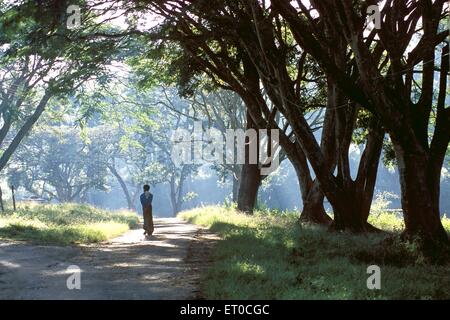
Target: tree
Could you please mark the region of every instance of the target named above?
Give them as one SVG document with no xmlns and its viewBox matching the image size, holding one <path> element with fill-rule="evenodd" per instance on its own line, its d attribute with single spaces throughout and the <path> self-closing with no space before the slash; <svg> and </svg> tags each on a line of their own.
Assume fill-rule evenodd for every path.
<svg viewBox="0 0 450 320">
<path fill-rule="evenodd" d="M 432 249 L 448 243 L 448 237 L 440 221 L 439 198 L 440 174 L 444 158 L 450 139 L 450 108 L 445 106 L 446 101 L 447 80 L 449 69 L 447 30 L 442 30 L 448 6 L 444 0 L 436 1 L 387 1 L 381 11 L 381 28 L 366 32 L 366 14 L 369 1 L 355 7 L 348 1 L 333 1 L 327 2 L 311 1 L 311 8 L 303 6 L 296 8 L 287 1 L 277 1 L 273 6 L 288 22 L 296 41 L 316 59 L 327 73 L 350 98 L 364 106 L 380 119 L 388 132 L 393 143 L 400 175 L 400 182 L 402 193 L 402 206 L 405 219 L 405 236 L 422 238 L 425 250 L 432 253 Z M 348 71 L 337 65 L 330 55 L 333 41 L 344 42 L 351 50 L 359 76 L 358 81 L 350 76 Z M 333 35 L 332 41 L 320 41 L 324 34 L 318 29 L 319 24 L 331 28 L 338 28 L 343 31 Z M 429 138 L 430 115 L 436 113 L 433 138 Z M 439 79 L 437 90 L 437 99 L 434 98 L 434 77 Z M 313 19 L 310 9 L 314 9 L 321 18 Z M 417 100 L 412 93 L 415 87 L 421 92 Z M 436 57 L 440 53 L 440 67 L 436 69 Z M 421 84 L 416 81 L 416 72 L 421 74 Z"/>
<path fill-rule="evenodd" d="M 138 142 L 142 149 L 147 155 L 147 164 L 145 169 L 142 173 L 143 179 L 140 181 L 145 181 L 150 184 L 154 184 L 164 182 L 169 184 L 170 192 L 170 198 L 173 214 L 176 215 L 181 209 L 182 204 L 189 199 L 189 195 L 186 193 L 185 186 L 186 179 L 197 172 L 200 164 L 190 163 L 177 163 L 173 161 L 172 146 L 168 141 L 172 141 L 173 135 L 173 131 L 181 128 L 187 130 L 192 130 L 193 126 L 193 122 L 191 118 L 186 116 L 188 107 L 178 99 L 174 93 L 162 93 L 152 92 L 149 94 L 143 94 L 144 100 L 153 101 L 158 105 L 162 100 L 165 104 L 173 106 L 174 109 L 164 109 L 159 112 L 153 112 L 146 104 L 137 105 L 133 114 L 132 123 L 135 129 L 131 138 Z"/>
<path fill-rule="evenodd" d="M 132 147 L 125 147 L 124 142 L 126 135 L 125 131 L 119 126 L 112 124 L 110 119 L 107 124 L 101 122 L 94 125 L 91 124 L 88 130 L 89 134 L 90 147 L 97 156 L 96 160 L 104 166 L 114 177 L 117 181 L 124 194 L 128 209 L 135 211 L 136 209 L 135 203 L 142 186 L 139 173 L 144 169 L 138 164 L 144 164 L 143 156 L 140 151 L 130 150 Z"/>
<path fill-rule="evenodd" d="M 17 150 L 8 169 L 8 181 L 15 186 L 21 186 L 31 193 L 45 198 L 54 199 L 60 202 L 74 202 L 84 198 L 85 194 L 91 189 L 106 190 L 107 169 L 99 159 L 99 155 L 92 150 L 80 137 L 78 130 L 70 127 L 46 127 L 36 129 Z"/>
<path fill-rule="evenodd" d="M 365 217 L 369 215 L 361 212 L 361 206 L 351 201 L 355 196 L 356 184 L 351 181 L 348 168 L 348 149 L 357 107 L 349 103 L 349 115 L 335 109 L 336 102 L 346 102 L 346 97 L 328 94 L 328 107 L 324 130 L 323 149 L 324 155 L 313 134 L 312 128 L 305 118 L 310 105 L 304 94 L 308 85 L 308 71 L 306 55 L 295 44 L 285 23 L 256 2 L 248 1 L 198 1 L 188 4 L 181 1 L 178 6 L 174 7 L 165 2 L 151 3 L 153 11 L 167 19 L 163 29 L 164 36 L 180 44 L 184 52 L 175 64 L 189 61 L 190 70 L 180 69 L 186 73 L 194 75 L 201 70 L 223 85 L 223 82 L 241 95 L 253 120 L 261 127 L 267 127 L 266 121 L 283 132 L 280 143 L 296 169 L 298 174 L 306 209 L 311 210 L 304 215 L 312 220 L 323 222 L 329 221 L 324 212 L 318 182 L 333 206 L 337 218 L 333 226 L 337 229 L 350 229 L 354 231 L 364 231 L 369 228 Z M 336 159 L 341 177 L 332 177 L 335 148 L 341 151 Z M 314 169 L 318 180 L 314 185 L 311 180 L 306 160 L 305 152 Z M 261 84 L 273 103 L 272 111 L 268 108 L 262 98 Z M 286 126 L 282 129 L 273 120 L 276 113 L 281 113 L 286 121 Z M 364 168 L 377 168 L 377 165 L 371 166 L 361 165 L 360 179 L 364 185 L 367 175 Z M 365 189 L 364 198 L 372 199 L 373 187 Z M 328 92 L 335 92 L 328 80 Z M 284 134 L 287 128 L 291 128 L 290 137 Z M 382 150 L 379 142 L 373 151 Z M 377 156 L 366 158 L 378 162 Z M 334 146 L 335 129 L 338 144 Z M 180 75 L 185 83 L 189 77 Z M 345 140 L 341 144 L 341 139 L 345 134 Z M 374 185 L 373 177 L 369 184 Z M 320 196 L 308 196 L 309 193 Z M 368 176 L 376 177 L 376 173 Z M 289 137 L 295 139 L 290 142 Z"/>
<path fill-rule="evenodd" d="M 255 130 L 256 136 L 260 135 L 257 128 L 248 112 L 245 111 L 245 106 L 241 98 L 234 91 L 219 89 L 215 89 L 207 91 L 200 87 L 194 91 L 193 97 L 188 101 L 190 101 L 194 119 L 201 118 L 207 128 L 213 128 L 219 131 L 224 141 L 228 138 L 227 136 L 231 129 L 235 133 Z M 232 182 L 232 201 L 236 203 L 239 210 L 250 213 L 252 212 L 257 200 L 258 191 L 262 181 L 269 175 L 261 175 L 262 159 L 256 159 L 260 163 L 255 164 L 251 164 L 249 160 L 249 152 L 251 145 L 244 147 L 245 159 L 243 164 L 232 162 L 222 161 L 218 163 L 212 163 L 213 168 L 223 177 L 227 175 L 231 176 Z M 224 152 L 236 155 L 240 147 L 234 144 L 232 151 L 227 148 Z M 280 164 L 286 158 L 284 152 L 278 155 Z M 279 151 L 273 150 L 272 155 Z M 261 142 L 256 148 L 261 147 Z"/>
<path fill-rule="evenodd" d="M 177 10 L 169 6 L 165 7 L 164 3 L 152 4 L 150 9 L 167 19 L 167 24 L 155 31 L 160 33 L 154 34 L 152 29 L 148 34 L 150 39 L 170 39 L 174 41 L 166 45 L 166 42 L 147 43 L 142 55 L 146 57 L 143 63 L 138 64 L 138 70 L 144 74 L 144 81 L 153 79 L 151 70 L 155 69 L 152 60 L 148 61 L 148 57 L 156 58 L 162 56 L 173 59 L 170 65 L 171 74 L 176 75 L 182 93 L 190 93 L 195 85 L 197 75 L 202 72 L 206 73 L 214 84 L 237 93 L 245 103 L 249 118 L 257 129 L 279 129 L 280 135 L 280 144 L 287 156 L 293 164 L 299 177 L 299 182 L 302 196 L 305 200 L 312 185 L 312 181 L 304 152 L 298 144 L 288 122 L 281 117 L 279 109 L 268 103 L 260 86 L 260 77 L 247 54 L 235 40 L 214 39 L 210 36 L 223 34 L 206 31 L 201 36 L 198 32 L 204 27 L 195 20 L 190 27 L 191 17 L 179 16 Z M 326 223 L 331 220 L 325 213 L 321 204 L 322 210 L 316 212 L 315 221 Z M 183 21 L 180 25 L 171 24 L 175 16 Z M 246 211 L 254 206 L 249 196 Z M 255 194 L 256 183 L 252 187 L 252 192 L 244 192 L 248 194 Z M 256 175 L 247 181 L 256 181 Z M 180 47 L 172 45 L 179 43 Z M 151 66 L 146 68 L 146 64 Z"/>
<path fill-rule="evenodd" d="M 401 178 L 403 211 L 405 216 L 406 236 L 418 236 L 432 248 L 440 243 L 448 243 L 448 237 L 441 224 L 439 210 L 439 177 L 443 159 L 450 139 L 448 132 L 449 108 L 445 108 L 445 97 L 448 69 L 448 45 L 442 45 L 449 31 L 439 31 L 439 25 L 443 20 L 446 10 L 445 1 L 412 1 L 407 3 L 387 1 L 382 11 L 385 22 L 380 29 L 366 30 L 367 8 L 371 2 L 362 2 L 355 6 L 350 1 L 337 0 L 329 2 L 311 1 L 309 8 L 300 1 L 295 6 L 289 1 L 272 2 L 270 7 L 259 1 L 218 2 L 213 1 L 177 2 L 178 6 L 169 6 L 164 2 L 151 2 L 155 12 L 165 17 L 168 23 L 157 31 L 167 31 L 165 34 L 188 50 L 191 60 L 204 65 L 207 72 L 217 77 L 222 71 L 219 66 L 236 67 L 236 63 L 224 63 L 222 58 L 236 41 L 245 50 L 259 72 L 267 90 L 276 82 L 277 90 L 271 98 L 278 107 L 283 109 L 313 167 L 322 189 L 333 206 L 336 216 L 344 218 L 334 224 L 340 229 L 349 223 L 349 228 L 357 231 L 366 229 L 366 225 L 359 212 L 358 205 L 352 205 L 353 194 L 346 192 L 353 184 L 342 183 L 345 158 L 338 166 L 339 177 L 333 177 L 329 162 L 324 157 L 310 130 L 303 119 L 292 121 L 296 115 L 292 106 L 288 108 L 293 100 L 292 89 L 284 90 L 291 80 L 278 54 L 287 48 L 279 42 L 291 34 L 297 45 L 318 62 L 335 88 L 341 91 L 344 99 L 372 112 L 388 132 L 395 147 Z M 423 67 L 420 99 L 416 101 L 412 96 L 416 67 L 422 63 Z M 433 139 L 428 141 L 429 116 L 434 108 L 437 115 Z M 433 76 L 438 76 L 440 80 L 438 98 L 433 100 Z M 434 69 L 436 52 L 442 47 L 442 61 L 440 71 Z M 343 52 L 352 59 L 344 63 L 339 56 Z M 236 79 L 220 78 L 231 86 Z M 407 49 L 411 44 L 414 48 L 406 58 Z M 420 38 L 416 46 L 412 42 L 413 36 Z M 338 26 L 344 32 L 332 32 Z M 342 116 L 337 112 L 336 120 Z M 211 59 L 205 62 L 204 57 Z M 279 32 L 285 30 L 290 33 Z"/>
<path fill-rule="evenodd" d="M 300 53 L 297 64 L 299 72 L 293 79 L 290 70 L 289 56 L 295 54 L 288 49 L 296 44 L 290 43 L 285 22 L 266 14 L 265 9 L 250 2 L 244 2 L 243 9 L 233 8 L 234 12 L 241 12 L 241 17 L 246 17 L 238 35 L 261 76 L 262 82 L 271 99 L 281 111 L 292 126 L 297 138 L 316 173 L 317 180 L 333 207 L 335 217 L 332 227 L 338 230 L 366 231 L 374 229 L 367 223 L 375 182 L 376 174 L 383 138 L 383 131 L 381 126 L 377 121 L 373 121 L 365 151 L 358 170 L 358 174 L 355 181 L 351 178 L 348 154 L 355 123 L 358 116 L 358 106 L 350 102 L 331 79 L 327 77 L 327 107 L 322 135 L 322 148 L 320 148 L 305 118 L 305 105 L 296 86 L 296 78 L 302 82 L 306 67 L 305 62 L 305 53 L 299 48 Z M 332 58 L 343 68 L 350 68 L 352 61 L 347 58 L 345 47 L 342 43 L 335 43 L 336 49 Z M 337 171 L 336 178 L 332 175 L 334 165 L 336 161 Z M 331 34 L 332 30 L 324 29 L 325 34 Z"/>
<path fill-rule="evenodd" d="M 191 100 L 191 106 L 194 110 L 194 117 L 198 116 L 207 121 L 208 128 L 214 128 L 220 131 L 224 140 L 226 136 L 227 129 L 237 130 L 246 128 L 245 106 L 239 96 L 233 92 L 228 90 L 220 90 L 208 91 L 198 88 L 195 92 Z M 211 164 L 218 174 L 219 178 L 223 179 L 230 178 L 232 182 L 232 201 L 237 204 L 238 200 L 243 164 L 220 162 Z M 234 148 L 234 155 L 238 151 Z"/>
<path fill-rule="evenodd" d="M 101 28 L 108 29 L 107 25 L 100 26 L 87 18 L 81 29 L 74 31 L 69 30 L 64 22 L 66 8 L 61 2 L 55 1 L 37 5 L 31 1 L 22 2 L 8 2 L 0 4 L 0 115 L 3 121 L 0 130 L 0 142 L 3 152 L 0 157 L 0 171 L 4 168 L 21 142 L 43 113 L 51 99 L 68 96 L 74 93 L 81 84 L 95 77 L 99 79 L 104 78 L 104 73 L 106 66 L 117 52 L 120 42 L 105 39 L 92 42 L 85 37 L 83 41 L 72 41 L 73 34 L 84 35 L 96 32 Z"/>
<path fill-rule="evenodd" d="M 179 128 L 192 130 L 193 124 L 193 117 L 189 115 L 188 105 L 177 97 L 173 90 L 165 89 L 139 90 L 135 88 L 136 83 L 132 73 L 126 78 L 113 82 L 99 95 L 97 90 L 87 92 L 81 107 L 81 112 L 85 117 L 86 125 L 95 125 L 97 134 L 93 147 L 101 154 L 102 160 L 119 183 L 124 193 L 129 207 L 133 210 L 136 197 L 144 183 L 152 185 L 167 183 L 170 191 L 169 199 L 171 203 L 174 215 L 179 212 L 183 203 L 193 196 L 185 191 L 185 182 L 191 175 L 195 173 L 199 165 L 195 164 L 178 164 L 173 161 L 171 140 L 173 131 Z M 100 119 L 92 120 L 100 114 Z"/>
</svg>

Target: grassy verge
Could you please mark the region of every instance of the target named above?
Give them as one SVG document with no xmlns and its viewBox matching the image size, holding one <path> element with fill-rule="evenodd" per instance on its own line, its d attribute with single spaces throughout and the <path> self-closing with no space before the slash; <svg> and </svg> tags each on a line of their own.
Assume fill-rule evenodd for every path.
<svg viewBox="0 0 450 320">
<path fill-rule="evenodd" d="M 330 233 L 320 227 L 300 225 L 296 222 L 297 216 L 289 213 L 282 214 L 258 213 L 253 216 L 243 215 L 230 208 L 216 207 L 204 207 L 180 213 L 180 217 L 190 222 L 204 226 L 219 234 L 223 240 L 219 242 L 213 253 L 213 265 L 203 277 L 203 292 L 208 299 L 450 299 L 450 287 L 449 266 L 427 265 L 413 243 L 409 244 L 394 240 L 388 245 L 379 245 L 386 236 L 381 234 L 355 235 L 344 233 Z M 381 228 L 392 230 L 401 229 L 402 221 L 391 214 L 383 213 L 371 217 L 371 223 Z M 381 267 L 381 290 L 368 290 L 367 285 L 367 267 L 373 263 Z M 445 227 L 450 231 L 450 219 L 444 218 Z"/>
<path fill-rule="evenodd" d="M 69 203 L 69 204 L 25 205 L 20 206 L 16 212 L 6 211 L 0 214 L 0 239 L 5 239 L 24 240 L 42 243 L 48 243 L 65 245 L 72 244 L 80 244 L 100 242 L 119 235 L 125 232 L 131 228 L 135 228 L 139 223 L 138 216 L 133 213 L 125 211 L 119 212 L 112 212 L 103 210 L 87 205 L 75 204 Z"/>
</svg>

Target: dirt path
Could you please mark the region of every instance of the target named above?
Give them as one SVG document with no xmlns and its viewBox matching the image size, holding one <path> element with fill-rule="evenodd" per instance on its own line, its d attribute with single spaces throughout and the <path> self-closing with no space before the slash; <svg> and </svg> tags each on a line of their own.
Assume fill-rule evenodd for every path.
<svg viewBox="0 0 450 320">
<path fill-rule="evenodd" d="M 155 222 L 155 234 L 151 239 L 145 239 L 141 229 L 129 231 L 122 236 L 104 244 L 84 246 L 69 246 L 65 247 L 32 245 L 15 242 L 0 242 L 0 299 L 177 299 L 200 298 L 198 288 L 198 276 L 208 264 L 208 254 L 215 237 L 204 230 L 175 218 L 157 218 Z M 81 270 L 81 290 L 69 290 L 66 284 L 67 278 L 72 274 L 66 270 L 71 265 L 77 265 Z"/>
</svg>

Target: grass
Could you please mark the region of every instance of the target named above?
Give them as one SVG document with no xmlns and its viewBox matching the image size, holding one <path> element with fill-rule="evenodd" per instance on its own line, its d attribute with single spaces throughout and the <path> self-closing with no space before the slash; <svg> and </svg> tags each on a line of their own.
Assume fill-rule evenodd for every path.
<svg viewBox="0 0 450 320">
<path fill-rule="evenodd" d="M 331 233 L 321 227 L 297 224 L 297 214 L 283 213 L 258 212 L 252 216 L 243 215 L 232 208 L 210 206 L 183 212 L 178 215 L 189 222 L 204 226 L 221 236 L 223 241 L 219 241 L 212 254 L 213 263 L 202 279 L 202 292 L 207 299 L 450 299 L 449 265 L 431 265 L 426 263 L 414 244 L 397 241 L 394 236 L 390 242 L 383 241 L 387 236 L 382 234 L 359 235 L 344 233 Z M 371 217 L 371 223 L 378 227 L 389 230 L 401 230 L 402 220 L 390 213 L 377 213 Z M 367 289 L 367 267 L 373 263 L 381 267 L 381 290 L 371 290 Z M 444 226 L 450 231 L 450 219 L 443 218 Z"/>
<path fill-rule="evenodd" d="M 7 211 L 0 213 L 0 239 L 9 239 L 30 241 L 39 243 L 64 245 L 75 244 L 83 244 L 100 242 L 117 236 L 133 228 L 137 227 L 139 223 L 139 219 L 137 215 L 129 211 L 112 212 L 99 209 L 92 206 L 80 204 L 68 203 L 67 204 L 25 205 L 19 205 L 17 212 Z"/>
</svg>

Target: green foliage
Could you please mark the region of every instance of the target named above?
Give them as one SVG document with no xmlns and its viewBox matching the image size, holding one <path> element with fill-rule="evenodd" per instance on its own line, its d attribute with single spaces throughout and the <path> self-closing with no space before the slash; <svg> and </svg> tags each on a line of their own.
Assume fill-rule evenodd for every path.
<svg viewBox="0 0 450 320">
<path fill-rule="evenodd" d="M 371 214 L 369 217 L 368 222 L 384 230 L 395 231 L 400 231 L 404 229 L 404 221 L 402 218 L 401 214 L 392 213 L 387 211 L 391 203 L 391 199 L 397 199 L 399 195 L 389 192 L 385 191 L 377 194 L 371 205 L 371 209 L 370 210 Z"/>
<path fill-rule="evenodd" d="M 359 109 L 357 113 L 358 113 L 356 120 L 355 130 L 352 136 L 353 143 L 360 145 L 365 144 L 368 134 L 368 129 L 373 118 L 373 116 L 367 111 L 363 109 Z"/>
<path fill-rule="evenodd" d="M 211 299 L 450 299 L 450 279 L 448 275 L 448 266 L 426 265 L 414 242 L 407 243 L 394 240 L 390 243 L 382 242 L 388 236 L 381 234 L 357 235 L 346 233 L 331 233 L 320 227 L 309 225 L 299 225 L 296 214 L 274 214 L 258 213 L 252 216 L 242 214 L 231 208 L 213 207 L 205 207 L 183 212 L 178 216 L 193 223 L 207 227 L 221 237 L 212 254 L 213 264 L 202 279 L 202 291 L 206 298 Z M 381 269 L 381 290 L 370 290 L 366 288 L 367 267 L 372 264 L 378 264 Z M 379 227 L 387 223 L 376 218 L 371 222 Z M 444 218 L 444 224 L 450 232 L 449 219 Z"/>
<path fill-rule="evenodd" d="M 389 138 L 384 140 L 383 145 L 383 157 L 382 155 L 383 164 L 388 168 L 393 168 L 396 164 L 396 160 L 395 151 L 393 147 L 393 145 L 390 139 Z"/>
<path fill-rule="evenodd" d="M 78 130 L 67 126 L 47 126 L 38 129 L 19 147 L 14 156 L 14 161 L 8 169 L 8 177 L 9 183 L 18 187 L 24 187 L 27 191 L 36 195 L 59 200 L 60 202 L 71 201 L 84 196 L 86 192 L 92 189 L 106 190 L 107 167 L 98 148 L 104 146 L 97 141 L 89 146 L 81 140 Z"/>
<path fill-rule="evenodd" d="M 0 158 L 0 169 L 4 168 L 20 143 L 41 116 L 47 105 L 57 98 L 66 98 L 75 94 L 79 87 L 93 78 L 102 85 L 108 78 L 108 67 L 113 61 L 118 62 L 123 58 L 119 53 L 120 41 L 109 37 L 91 38 L 93 34 L 118 31 L 107 23 L 97 23 L 92 10 L 85 10 L 86 1 L 82 0 L 69 2 L 73 5 L 77 4 L 82 7 L 82 23 L 80 27 L 72 30 L 66 26 L 68 1 L 44 1 L 37 4 L 33 1 L 10 1 L 6 4 L 0 4 L 0 74 L 3 78 L 0 82 L 0 115 L 3 123 L 0 141 L 3 151 Z"/>
<path fill-rule="evenodd" d="M 141 48 L 145 48 L 145 54 L 131 57 L 127 61 L 128 65 L 130 65 L 137 76 L 137 84 L 140 89 L 151 89 L 158 85 L 162 84 L 171 86 L 175 84 L 179 75 L 177 71 L 176 65 L 172 62 L 180 59 L 181 51 L 177 45 L 170 42 L 165 41 L 148 43 L 144 38 L 143 41 L 146 43 L 141 43 Z"/>
<path fill-rule="evenodd" d="M 198 194 L 194 192 L 188 192 L 183 196 L 182 200 L 183 202 L 187 202 L 193 200 L 198 197 Z"/>
<path fill-rule="evenodd" d="M 119 235 L 125 232 L 131 228 L 136 228 L 139 224 L 139 219 L 137 215 L 127 211 L 111 212 L 99 209 L 92 206 L 79 204 L 70 203 L 54 205 L 53 204 L 43 205 L 28 205 L 19 203 L 18 210 L 14 212 L 10 210 L 0 213 L 0 239 L 9 239 L 30 241 L 42 243 L 51 243 L 65 245 L 87 243 L 100 242 Z"/>
</svg>

